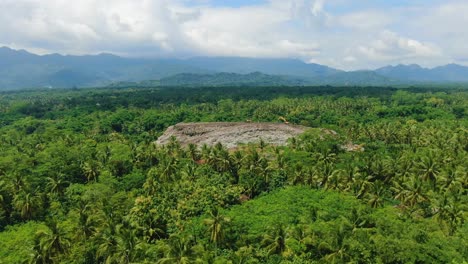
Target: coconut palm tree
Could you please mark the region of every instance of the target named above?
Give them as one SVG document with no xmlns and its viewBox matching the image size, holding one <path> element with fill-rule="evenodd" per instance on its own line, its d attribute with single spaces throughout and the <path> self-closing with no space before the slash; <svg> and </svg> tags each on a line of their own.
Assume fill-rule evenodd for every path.
<svg viewBox="0 0 468 264">
<path fill-rule="evenodd" d="M 40 196 L 36 194 L 31 192 L 22 191 L 13 196 L 13 206 L 15 210 L 23 220 L 29 220 L 34 218 L 39 211 L 42 203 Z"/>
<path fill-rule="evenodd" d="M 378 181 L 370 183 L 370 187 L 367 193 L 366 197 L 368 201 L 368 203 L 372 208 L 376 208 L 381 207 L 383 206 L 388 194 L 388 190 L 384 183 L 380 181 Z"/>
<path fill-rule="evenodd" d="M 419 162 L 417 164 L 418 166 L 421 179 L 426 182 L 429 182 L 434 190 L 435 190 L 437 183 L 437 176 L 439 175 L 440 171 L 439 164 L 435 161 L 434 154 L 435 153 L 431 152 L 427 155 L 423 156 Z"/>
<path fill-rule="evenodd" d="M 13 172 L 12 174 L 8 175 L 7 174 L 8 184 L 9 188 L 11 193 L 16 194 L 20 193 L 19 192 L 29 188 L 29 185 L 25 178 L 24 174 L 23 174 L 19 172 Z"/>
<path fill-rule="evenodd" d="M 76 207 L 73 211 L 77 213 L 78 217 L 78 223 L 76 233 L 76 237 L 80 239 L 87 239 L 91 237 L 96 234 L 98 230 L 98 226 L 103 222 L 103 218 L 101 213 L 93 208 L 93 204 L 87 201 L 81 199 L 77 202 Z"/>
<path fill-rule="evenodd" d="M 159 250 L 163 252 L 163 257 L 159 259 L 156 263 L 161 264 L 189 264 L 193 263 L 200 262 L 199 256 L 201 255 L 202 248 L 194 243 L 191 237 L 184 237 L 180 235 L 173 235 L 165 242 L 160 242 L 158 246 Z"/>
<path fill-rule="evenodd" d="M 288 253 L 286 253 L 288 249 L 286 242 L 288 238 L 288 233 L 286 232 L 286 228 L 281 224 L 279 224 L 272 227 L 268 233 L 264 235 L 262 242 L 261 240 L 261 245 L 267 250 L 267 254 L 270 255 L 276 254 L 279 255 L 283 255 Z"/>
<path fill-rule="evenodd" d="M 116 255 L 118 243 L 117 231 L 117 225 L 112 223 L 107 223 L 103 229 L 98 232 L 97 237 L 97 242 L 96 261 L 100 263 L 104 263 L 108 264 L 117 263 L 117 257 Z"/>
<path fill-rule="evenodd" d="M 47 182 L 46 189 L 47 187 L 47 194 L 50 195 L 60 198 L 63 197 L 65 189 L 68 185 L 68 181 L 64 180 L 64 175 L 61 173 L 57 173 L 52 177 L 48 177 L 46 178 Z"/>
<path fill-rule="evenodd" d="M 48 230 L 41 230 L 36 233 L 36 235 L 40 241 L 40 246 L 41 250 L 45 256 L 49 256 L 53 263 L 57 263 L 60 259 L 60 255 L 66 252 L 70 246 L 70 240 L 67 236 L 66 231 L 53 220 L 46 222 Z"/>
<path fill-rule="evenodd" d="M 126 223 L 127 224 L 122 224 L 117 226 L 117 233 L 116 240 L 117 242 L 116 251 L 113 257 L 116 261 L 116 263 L 120 263 L 124 264 L 133 263 L 142 255 L 140 251 L 138 246 L 139 242 L 136 235 L 136 231 L 130 226 Z"/>
<path fill-rule="evenodd" d="M 31 264 L 45 264 L 54 263 L 54 261 L 49 254 L 49 252 L 44 248 L 44 244 L 41 244 L 41 240 L 39 236 L 35 236 L 33 240 L 33 243 L 32 252 L 29 259 L 28 263 Z"/>
<path fill-rule="evenodd" d="M 208 227 L 208 231 L 210 232 L 210 240 L 213 244 L 214 242 L 215 249 L 215 253 L 216 255 L 217 248 L 219 244 L 219 243 L 223 242 L 224 238 L 224 234 L 226 227 L 227 223 L 229 223 L 230 219 L 220 214 L 218 209 L 214 208 L 210 213 L 210 217 L 204 220 L 204 224 Z"/>
<path fill-rule="evenodd" d="M 464 222 L 463 210 L 459 204 L 448 197 L 447 193 L 436 199 L 432 203 L 433 207 L 434 215 L 438 221 L 442 228 L 446 229 L 449 235 L 453 235 L 458 227 Z"/>
<path fill-rule="evenodd" d="M 424 187 L 423 183 L 420 179 L 416 177 L 412 177 L 407 181 L 403 182 L 403 184 L 395 183 L 395 187 L 393 189 L 396 194 L 394 198 L 399 200 L 406 206 L 413 207 L 417 204 L 424 201 L 428 200 Z"/>
<path fill-rule="evenodd" d="M 320 253 L 325 256 L 322 258 L 328 263 L 345 263 L 349 262 L 350 258 L 350 253 L 349 255 L 350 248 L 347 239 L 352 228 L 349 221 L 342 221 L 342 222 L 337 229 L 331 236 L 331 241 L 324 241 L 319 244 L 318 248 Z"/>
<path fill-rule="evenodd" d="M 468 177 L 466 176 L 467 174 L 465 167 L 461 166 L 454 167 L 453 165 L 442 170 L 438 182 L 440 186 L 439 189 L 449 191 L 455 193 L 462 194 L 466 189 L 466 183 Z"/>
<path fill-rule="evenodd" d="M 169 156 L 164 156 L 160 161 L 157 168 L 158 168 L 158 180 L 162 183 L 169 183 L 173 182 L 176 178 L 177 168 L 177 160 L 175 157 Z"/>
<path fill-rule="evenodd" d="M 99 174 L 100 176 L 99 166 L 97 162 L 89 161 L 82 163 L 81 168 L 85 177 L 86 177 L 87 182 L 97 182 L 98 180 Z"/>
<path fill-rule="evenodd" d="M 199 152 L 198 149 L 198 148 L 195 144 L 191 143 L 190 143 L 187 148 L 187 153 L 190 158 L 194 161 L 198 161 L 200 158 L 201 157 Z"/>
</svg>

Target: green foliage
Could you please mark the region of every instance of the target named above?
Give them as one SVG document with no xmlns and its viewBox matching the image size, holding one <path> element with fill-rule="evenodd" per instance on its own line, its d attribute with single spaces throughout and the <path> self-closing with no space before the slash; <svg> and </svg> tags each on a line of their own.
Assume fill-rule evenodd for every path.
<svg viewBox="0 0 468 264">
<path fill-rule="evenodd" d="M 468 259 L 467 222 L 468 193 L 467 160 L 468 138 L 466 113 L 468 94 L 465 90 L 432 88 L 428 89 L 301 87 L 259 87 L 176 88 L 161 88 L 81 90 L 58 90 L 0 93 L 0 263 L 327 263 L 462 263 Z M 278 122 L 280 116 L 292 123 L 313 127 L 302 135 L 290 140 L 287 146 L 272 146 L 262 142 L 228 150 L 220 144 L 212 147 L 181 146 L 175 139 L 165 146 L 155 146 L 154 141 L 169 126 L 179 122 L 228 121 Z"/>
<path fill-rule="evenodd" d="M 0 263 L 22 263 L 26 260 L 30 258 L 30 256 L 34 254 L 35 243 L 35 238 L 37 233 L 42 231 L 47 230 L 47 226 L 41 223 L 39 223 L 32 221 L 30 221 L 24 224 L 21 224 L 8 227 L 7 229 L 0 233 Z"/>
</svg>

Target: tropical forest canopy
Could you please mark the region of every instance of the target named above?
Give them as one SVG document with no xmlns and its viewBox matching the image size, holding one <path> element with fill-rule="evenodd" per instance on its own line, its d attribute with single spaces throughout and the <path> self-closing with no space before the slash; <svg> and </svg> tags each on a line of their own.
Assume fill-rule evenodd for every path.
<svg viewBox="0 0 468 264">
<path fill-rule="evenodd" d="M 468 260 L 468 167 L 468 90 L 459 89 L 427 88 L 317 87 L 281 87 L 149 88 L 120 88 L 24 91 L 0 93 L 0 263 L 350 263 L 462 263 Z M 278 117 L 312 128 L 285 146 L 268 145 L 263 141 L 229 150 L 220 144 L 211 147 L 181 146 L 175 138 L 165 146 L 155 145 L 155 141 L 166 128 L 179 122 L 226 121 L 279 122 Z M 347 145 L 360 146 L 352 152 Z"/>
</svg>

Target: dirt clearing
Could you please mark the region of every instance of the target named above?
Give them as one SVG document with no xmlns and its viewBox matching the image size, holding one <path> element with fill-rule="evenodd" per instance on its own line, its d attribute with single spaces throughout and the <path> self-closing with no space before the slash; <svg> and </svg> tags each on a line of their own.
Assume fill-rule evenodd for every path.
<svg viewBox="0 0 468 264">
<path fill-rule="evenodd" d="M 234 148 L 240 144 L 257 143 L 262 140 L 266 143 L 274 145 L 285 145 L 288 139 L 296 136 L 304 132 L 309 127 L 279 123 L 260 123 L 238 122 L 209 122 L 205 123 L 180 123 L 170 127 L 160 136 L 156 142 L 158 144 L 165 144 L 169 142 L 171 136 L 175 136 L 183 147 L 191 143 L 201 146 L 205 144 L 209 146 L 213 146 L 219 142 L 224 146 L 228 148 Z"/>
</svg>

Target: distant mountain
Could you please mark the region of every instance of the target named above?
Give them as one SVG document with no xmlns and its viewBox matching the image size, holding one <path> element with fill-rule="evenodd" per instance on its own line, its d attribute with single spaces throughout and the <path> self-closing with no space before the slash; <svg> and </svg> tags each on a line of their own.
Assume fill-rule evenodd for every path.
<svg viewBox="0 0 468 264">
<path fill-rule="evenodd" d="M 124 82 L 114 83 L 108 86 L 111 87 L 154 87 L 161 86 L 165 87 L 176 86 L 192 87 L 203 86 L 210 87 L 233 86 L 301 86 L 311 84 L 310 82 L 295 77 L 274 75 L 269 75 L 258 72 L 248 73 L 249 74 L 227 73 L 201 74 L 185 73 L 163 78 L 159 80 L 136 82 Z"/>
<path fill-rule="evenodd" d="M 125 58 L 109 54 L 105 54 L 78 56 L 66 56 L 58 54 L 52 54 L 40 56 L 23 50 L 14 50 L 3 46 L 0 50 L 0 90 L 26 88 L 57 87 L 85 87 L 135 85 L 142 86 L 205 85 L 210 86 L 233 85 L 299 85 L 384 86 L 404 84 L 454 82 L 468 82 L 468 67 L 452 64 L 438 67 L 431 69 L 423 68 L 418 65 L 404 65 L 388 66 L 372 71 L 352 71 L 348 72 L 317 64 L 310 64 L 294 59 L 271 59 L 224 57 L 198 57 L 186 59 L 147 59 Z"/>
<path fill-rule="evenodd" d="M 308 84 L 308 82 L 298 78 L 274 75 L 270 75 L 259 72 L 254 72 L 252 73 L 244 74 L 230 73 L 202 74 L 192 74 L 188 73 L 180 74 L 170 77 L 163 78 L 159 81 L 161 86 L 254 86 L 299 86 Z"/>
<path fill-rule="evenodd" d="M 218 72 L 226 72 L 242 74 L 257 72 L 273 75 L 288 75 L 305 78 L 331 75 L 342 71 L 316 64 L 308 64 L 299 60 L 287 59 L 261 59 L 239 58 L 205 58 L 201 57 L 190 59 L 146 59 L 124 58 L 109 54 L 77 56 L 66 56 L 55 54 L 41 56 L 33 54 L 23 50 L 15 50 L 4 47 L 0 49 L 0 89 L 9 89 L 43 87 L 81 87 L 104 86 L 114 83 L 125 82 L 138 82 L 146 80 L 154 80 L 183 73 L 200 74 L 210 74 Z"/>
<path fill-rule="evenodd" d="M 270 75 L 258 72 L 255 72 L 247 74 L 227 73 L 201 74 L 185 73 L 163 78 L 159 80 L 136 82 L 120 82 L 109 85 L 109 87 L 133 87 L 184 86 L 188 87 L 197 86 L 263 86 L 295 86 L 318 85 L 351 86 L 388 86 L 402 84 L 397 80 L 393 80 L 382 76 L 372 71 L 356 71 L 354 72 L 339 72 L 332 75 L 305 79 L 300 77 L 290 76 Z"/>
<path fill-rule="evenodd" d="M 309 78 L 329 76 L 343 71 L 334 69 L 327 66 L 316 64 L 310 64 L 294 59 L 280 59 L 250 58 L 228 57 L 196 57 L 182 61 L 184 64 L 203 69 L 220 72 L 228 72 L 245 74 L 253 72 L 260 72 L 272 75 L 284 75 Z"/>
<path fill-rule="evenodd" d="M 443 66 L 436 67 L 431 69 L 425 68 L 415 64 L 409 65 L 400 65 L 402 64 L 394 66 L 387 66 L 376 70 L 375 72 L 381 75 L 389 78 L 396 79 L 403 81 L 430 82 L 468 82 L 468 67 L 463 66 L 455 64 L 450 64 Z"/>
<path fill-rule="evenodd" d="M 102 86 L 107 85 L 113 82 L 126 81 L 138 81 L 150 79 L 157 79 L 185 72 L 196 73 L 210 73 L 211 71 L 205 70 L 182 64 L 178 60 L 164 59 L 157 60 L 124 58 L 110 54 L 106 54 L 79 56 L 65 56 L 57 54 L 53 54 L 41 56 L 29 53 L 23 50 L 18 51 L 3 47 L 0 50 L 0 89 L 34 88 L 37 87 L 62 87 L 66 88 L 75 86 L 82 87 Z"/>
<path fill-rule="evenodd" d="M 401 81 L 383 76 L 373 71 L 352 71 L 350 72 L 341 72 L 328 76 L 320 78 L 317 78 L 310 80 L 310 83 L 316 85 L 323 85 L 346 86 L 389 86 L 403 83 Z"/>
</svg>

